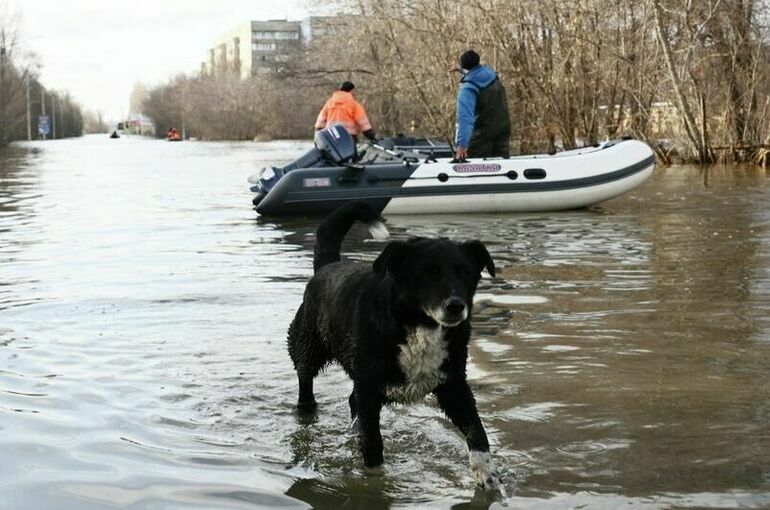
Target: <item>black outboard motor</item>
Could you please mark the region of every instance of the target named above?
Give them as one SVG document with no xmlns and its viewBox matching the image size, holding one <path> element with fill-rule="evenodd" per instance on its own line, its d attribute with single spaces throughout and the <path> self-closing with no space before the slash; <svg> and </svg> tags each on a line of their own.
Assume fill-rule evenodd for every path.
<svg viewBox="0 0 770 510">
<path fill-rule="evenodd" d="M 334 125 L 316 132 L 314 139 L 315 146 L 324 156 L 337 165 L 354 160 L 357 154 L 355 141 L 343 126 L 339 125 Z"/>
<path fill-rule="evenodd" d="M 293 162 L 283 168 L 273 167 L 264 167 L 255 181 L 251 176 L 250 181 L 254 185 L 249 189 L 256 194 L 251 203 L 256 206 L 280 179 L 288 172 L 292 170 L 306 168 L 342 165 L 356 159 L 357 155 L 355 142 L 352 137 L 342 125 L 334 125 L 316 132 L 314 138 L 315 147 Z"/>
</svg>

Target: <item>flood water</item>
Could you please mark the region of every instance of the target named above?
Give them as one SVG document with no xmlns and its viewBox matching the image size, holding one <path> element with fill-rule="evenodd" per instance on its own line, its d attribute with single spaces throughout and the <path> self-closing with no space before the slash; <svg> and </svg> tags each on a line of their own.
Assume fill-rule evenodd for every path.
<svg viewBox="0 0 770 510">
<path fill-rule="evenodd" d="M 366 474 L 348 421 L 347 398 L 352 385 L 337 366 L 317 379 L 318 417 L 309 423 L 295 418 L 296 380 L 285 346 L 286 331 L 312 270 L 314 219 L 267 221 L 252 211 L 246 177 L 262 165 L 289 161 L 310 145 L 302 142 L 240 143 L 175 143 L 136 138 L 109 139 L 106 135 L 56 142 L 20 144 L 0 153 L 0 509 L 203 508 L 487 508 L 558 509 L 770 508 L 770 173 L 752 167 L 662 167 L 636 191 L 588 210 L 520 215 L 391 217 L 388 224 L 395 240 L 417 235 L 479 238 L 488 245 L 499 271 L 496 279 L 482 278 L 476 301 L 468 374 L 504 480 L 507 497 L 474 489 L 463 439 L 429 398 L 421 405 L 389 407 L 382 416 L 386 466 L 381 474 Z M 384 246 L 356 227 L 343 248 L 349 257 L 371 261 Z"/>
</svg>

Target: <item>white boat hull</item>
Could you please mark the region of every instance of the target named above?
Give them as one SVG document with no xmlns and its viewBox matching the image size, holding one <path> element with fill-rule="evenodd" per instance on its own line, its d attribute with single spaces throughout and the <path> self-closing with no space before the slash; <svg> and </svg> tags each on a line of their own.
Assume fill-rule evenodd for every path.
<svg viewBox="0 0 770 510">
<path fill-rule="evenodd" d="M 597 146 L 563 152 L 552 155 L 544 154 L 502 158 L 476 159 L 460 162 L 449 159 L 430 159 L 363 166 L 325 167 L 292 170 L 284 175 L 257 206 L 259 214 L 286 215 L 325 213 L 350 200 L 366 200 L 386 214 L 411 214 L 529 212 L 549 211 L 582 208 L 619 196 L 637 187 L 653 173 L 656 158 L 649 146 L 637 140 L 613 140 Z"/>
</svg>

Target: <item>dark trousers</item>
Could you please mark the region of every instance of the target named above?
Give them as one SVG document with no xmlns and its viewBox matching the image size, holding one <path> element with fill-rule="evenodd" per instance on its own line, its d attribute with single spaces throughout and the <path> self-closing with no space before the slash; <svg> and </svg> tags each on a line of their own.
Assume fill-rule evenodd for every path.
<svg viewBox="0 0 770 510">
<path fill-rule="evenodd" d="M 493 157 L 507 157 L 510 155 L 509 148 L 509 133 L 492 139 L 472 138 L 469 144 L 468 153 L 468 158 Z"/>
</svg>

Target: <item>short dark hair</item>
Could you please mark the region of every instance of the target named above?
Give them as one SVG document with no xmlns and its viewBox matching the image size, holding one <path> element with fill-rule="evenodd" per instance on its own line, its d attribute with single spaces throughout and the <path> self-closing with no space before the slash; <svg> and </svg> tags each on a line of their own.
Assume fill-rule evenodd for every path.
<svg viewBox="0 0 770 510">
<path fill-rule="evenodd" d="M 473 50 L 468 50 L 461 55 L 460 60 L 460 67 L 463 69 L 470 70 L 479 65 L 480 63 L 480 55 Z"/>
<path fill-rule="evenodd" d="M 355 87 L 355 86 L 352 82 L 348 81 L 345 81 L 340 84 L 339 89 L 339 90 L 348 92 L 352 91 Z"/>
</svg>

